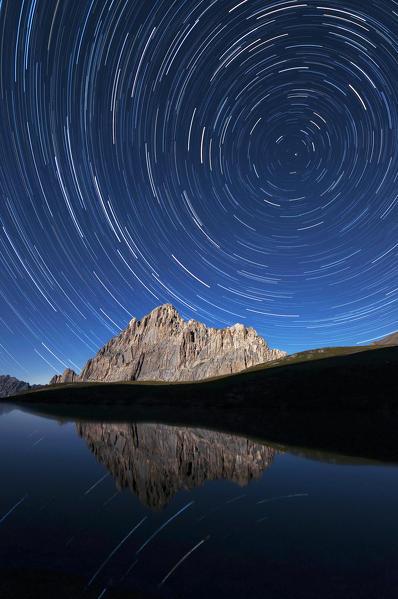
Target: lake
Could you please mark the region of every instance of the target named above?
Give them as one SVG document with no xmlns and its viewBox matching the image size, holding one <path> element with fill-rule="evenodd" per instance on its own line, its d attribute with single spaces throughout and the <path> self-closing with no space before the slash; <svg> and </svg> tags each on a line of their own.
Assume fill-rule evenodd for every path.
<svg viewBox="0 0 398 599">
<path fill-rule="evenodd" d="M 398 470 L 396 466 L 335 457 L 317 452 L 301 452 L 215 431 L 150 423 L 62 422 L 1 404 L 0 420 L 1 483 L 0 506 L 0 597 L 20 597 L 94 597 L 179 598 L 333 598 L 387 598 L 398 597 Z"/>
</svg>

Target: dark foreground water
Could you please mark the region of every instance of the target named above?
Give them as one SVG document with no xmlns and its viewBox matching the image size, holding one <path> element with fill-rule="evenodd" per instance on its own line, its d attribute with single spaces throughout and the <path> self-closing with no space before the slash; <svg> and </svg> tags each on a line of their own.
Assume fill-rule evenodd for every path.
<svg viewBox="0 0 398 599">
<path fill-rule="evenodd" d="M 147 424 L 60 423 L 16 410 L 0 414 L 0 597 L 59 597 L 216 598 L 385 598 L 398 598 L 398 469 L 393 466 L 335 463 L 318 453 L 316 461 L 246 439 L 212 431 Z"/>
</svg>

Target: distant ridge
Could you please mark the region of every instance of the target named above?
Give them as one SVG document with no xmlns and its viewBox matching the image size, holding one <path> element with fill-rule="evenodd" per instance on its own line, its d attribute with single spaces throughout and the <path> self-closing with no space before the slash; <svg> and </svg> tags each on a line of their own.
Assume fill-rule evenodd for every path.
<svg viewBox="0 0 398 599">
<path fill-rule="evenodd" d="M 189 381 L 200 380 L 214 376 L 232 374 L 252 366 L 284 357 L 286 353 L 277 349 L 270 349 L 265 340 L 251 327 L 246 328 L 243 324 L 236 324 L 228 328 L 219 329 L 207 327 L 203 324 L 194 320 L 185 321 L 171 304 L 165 304 L 156 308 L 140 321 L 135 318 L 131 320 L 126 329 L 100 349 L 96 356 L 88 361 L 79 376 L 72 370 L 66 369 L 62 375 L 56 375 L 51 379 L 50 384 L 81 382 L 88 381 L 111 382 L 136 380 L 149 381 Z"/>
<path fill-rule="evenodd" d="M 394 346 L 398 345 L 398 331 L 394 333 L 393 333 L 386 337 L 380 340 L 371 343 L 370 345 L 375 345 L 380 346 L 384 345 L 385 346 Z"/>
<path fill-rule="evenodd" d="M 0 375 L 0 397 L 6 397 L 11 396 L 18 392 L 28 390 L 32 388 L 29 383 L 19 380 L 16 378 L 9 375 Z"/>
</svg>

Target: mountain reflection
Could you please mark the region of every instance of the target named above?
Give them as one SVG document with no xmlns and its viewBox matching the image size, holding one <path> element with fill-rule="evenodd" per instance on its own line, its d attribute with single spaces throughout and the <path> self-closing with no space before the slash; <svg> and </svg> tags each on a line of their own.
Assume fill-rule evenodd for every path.
<svg viewBox="0 0 398 599">
<path fill-rule="evenodd" d="M 144 424 L 76 423 L 77 432 L 87 443 L 89 449 L 114 478 L 117 487 L 120 491 L 128 487 L 139 499 L 145 505 L 153 509 L 164 508 L 181 488 L 189 490 L 204 484 L 207 480 L 226 479 L 242 486 L 246 485 L 252 480 L 260 479 L 264 470 L 270 466 L 277 451 L 270 447 L 255 443 L 242 437 L 196 428 L 175 427 L 158 424 Z"/>
</svg>

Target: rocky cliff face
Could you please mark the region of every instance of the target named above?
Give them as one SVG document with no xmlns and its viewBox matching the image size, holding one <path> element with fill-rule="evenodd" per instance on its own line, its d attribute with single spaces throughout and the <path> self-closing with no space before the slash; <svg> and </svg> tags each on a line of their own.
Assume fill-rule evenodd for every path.
<svg viewBox="0 0 398 599">
<path fill-rule="evenodd" d="M 108 424 L 76 423 L 77 432 L 86 441 L 89 448 L 103 466 L 110 472 L 119 490 L 128 488 L 147 506 L 153 509 L 164 508 L 181 487 L 188 490 L 204 484 L 208 480 L 227 479 L 241 486 L 247 485 L 250 481 L 260 479 L 264 471 L 272 462 L 276 451 L 266 446 L 254 443 L 244 438 L 202 429 L 193 429 L 154 424 Z"/>
<path fill-rule="evenodd" d="M 60 375 L 54 375 L 50 381 L 50 385 L 54 384 L 67 383 L 71 383 L 76 382 L 79 380 L 79 376 L 72 370 L 68 368 Z"/>
<path fill-rule="evenodd" d="M 155 309 L 140 321 L 135 318 L 130 322 L 126 329 L 106 344 L 93 359 L 88 360 L 79 377 L 72 371 L 67 371 L 57 379 L 53 378 L 51 382 L 64 382 L 63 378 L 68 377 L 68 381 L 105 381 L 110 382 L 132 380 L 185 381 L 205 379 L 209 377 L 234 373 L 254 365 L 283 357 L 286 353 L 275 349 L 270 349 L 264 339 L 258 335 L 252 327 L 246 328 L 241 323 L 225 329 L 210 328 L 194 320 L 184 321 L 172 305 L 166 304 Z"/>
<path fill-rule="evenodd" d="M 0 397 L 5 397 L 13 395 L 21 391 L 29 390 L 31 387 L 28 382 L 21 381 L 16 378 L 9 375 L 0 375 Z"/>
</svg>

